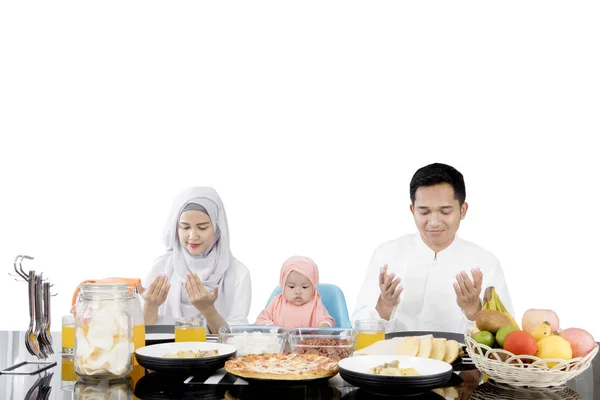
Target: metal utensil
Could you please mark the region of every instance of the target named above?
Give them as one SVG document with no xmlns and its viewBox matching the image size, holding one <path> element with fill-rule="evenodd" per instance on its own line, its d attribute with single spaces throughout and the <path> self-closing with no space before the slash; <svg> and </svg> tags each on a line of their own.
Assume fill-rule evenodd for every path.
<svg viewBox="0 0 600 400">
<path fill-rule="evenodd" d="M 42 333 L 45 343 L 47 344 L 46 349 L 46 353 L 51 354 L 55 354 L 52 347 L 53 343 L 51 331 L 51 314 L 50 310 L 51 300 L 50 289 L 51 285 L 47 282 L 43 282 L 43 329 Z"/>
<path fill-rule="evenodd" d="M 44 340 L 43 333 L 44 328 L 43 325 L 42 291 L 43 289 L 42 284 L 42 280 L 41 275 L 34 275 L 34 297 L 35 329 L 34 334 L 38 344 L 39 353 L 41 357 L 38 356 L 38 358 L 46 359 L 49 356 L 46 352 L 47 344 Z"/>
<path fill-rule="evenodd" d="M 30 323 L 25 335 L 25 343 L 26 347 L 30 354 L 40 358 L 41 354 L 39 348 L 39 344 L 36 336 L 34 333 L 34 320 L 36 315 L 35 310 L 35 271 L 31 270 L 33 271 L 29 271 L 28 278 L 27 277 L 29 293 L 28 291 L 29 305 Z"/>
</svg>

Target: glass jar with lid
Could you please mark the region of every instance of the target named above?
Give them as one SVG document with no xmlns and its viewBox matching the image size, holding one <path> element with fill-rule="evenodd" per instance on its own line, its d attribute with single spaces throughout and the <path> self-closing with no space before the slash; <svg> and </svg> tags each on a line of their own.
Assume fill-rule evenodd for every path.
<svg viewBox="0 0 600 400">
<path fill-rule="evenodd" d="M 143 311 L 140 299 L 141 295 L 138 288 L 141 286 L 141 279 L 137 278 L 128 278 L 110 277 L 112 278 L 107 278 L 83 281 L 77 288 L 73 296 L 73 306 L 79 297 L 80 288 L 87 283 L 102 283 L 123 284 L 127 284 L 129 292 L 129 308 L 131 316 L 134 318 L 133 337 L 134 347 L 134 351 L 145 346 L 145 328 Z M 137 365 L 137 362 L 134 356 L 133 361 L 133 366 Z"/>
<path fill-rule="evenodd" d="M 127 284 L 109 283 L 86 283 L 81 286 L 75 310 L 75 322 L 76 330 L 75 335 L 74 368 L 76 374 L 84 378 L 109 379 L 118 379 L 127 376 L 132 369 L 132 357 L 134 349 L 133 336 L 134 319 L 131 313 L 130 301 L 131 295 Z"/>
</svg>

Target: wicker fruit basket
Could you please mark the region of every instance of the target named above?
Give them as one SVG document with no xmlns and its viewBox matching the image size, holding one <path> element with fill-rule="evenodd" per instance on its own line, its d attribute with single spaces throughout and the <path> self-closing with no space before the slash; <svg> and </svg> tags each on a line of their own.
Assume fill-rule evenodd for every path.
<svg viewBox="0 0 600 400">
<path fill-rule="evenodd" d="M 552 359 L 543 359 L 533 356 L 515 355 L 502 349 L 496 349 L 476 342 L 471 336 L 470 332 L 466 332 L 464 337 L 467 351 L 477 368 L 495 381 L 515 386 L 546 387 L 559 386 L 578 375 L 587 369 L 598 352 L 598 345 L 587 355 L 583 358 L 574 358 L 570 360 Z M 549 362 L 558 362 L 552 367 L 547 366 Z"/>
</svg>

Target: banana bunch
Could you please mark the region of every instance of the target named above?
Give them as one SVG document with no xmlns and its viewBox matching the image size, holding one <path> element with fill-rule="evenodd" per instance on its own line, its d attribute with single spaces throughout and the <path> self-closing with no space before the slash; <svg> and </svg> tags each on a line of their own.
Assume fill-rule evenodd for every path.
<svg viewBox="0 0 600 400">
<path fill-rule="evenodd" d="M 516 327 L 520 329 L 518 324 L 512 316 L 507 310 L 502 302 L 493 286 L 488 286 L 485 291 L 483 301 L 482 310 L 494 310 L 500 312 L 508 317 L 512 324 Z"/>
</svg>

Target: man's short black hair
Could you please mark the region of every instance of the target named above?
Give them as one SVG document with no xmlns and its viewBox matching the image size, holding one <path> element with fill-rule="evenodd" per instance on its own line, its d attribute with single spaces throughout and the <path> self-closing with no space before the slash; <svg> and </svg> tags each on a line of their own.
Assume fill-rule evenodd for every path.
<svg viewBox="0 0 600 400">
<path fill-rule="evenodd" d="M 466 190 L 463 175 L 457 170 L 451 166 L 440 163 L 433 163 L 417 170 L 413 176 L 410 183 L 410 195 L 411 201 L 414 205 L 416 192 L 419 187 L 430 186 L 446 183 L 451 185 L 453 187 L 455 199 L 458 200 L 461 206 L 465 202 L 466 196 Z"/>
</svg>

